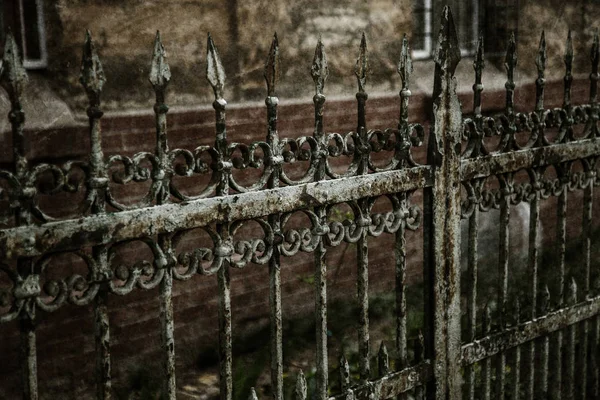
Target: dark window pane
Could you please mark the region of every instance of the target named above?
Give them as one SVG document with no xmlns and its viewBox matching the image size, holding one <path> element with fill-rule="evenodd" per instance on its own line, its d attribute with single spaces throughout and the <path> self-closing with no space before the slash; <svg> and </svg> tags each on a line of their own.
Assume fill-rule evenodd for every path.
<svg viewBox="0 0 600 400">
<path fill-rule="evenodd" d="M 506 50 L 506 45 L 512 30 L 517 34 L 518 22 L 518 0 L 512 0 L 497 1 L 489 0 L 483 0 L 481 10 L 480 27 L 485 37 L 485 43 L 486 53 L 493 54 L 503 54 Z"/>
<path fill-rule="evenodd" d="M 40 43 L 40 28 L 38 22 L 38 12 L 37 1 L 30 1 L 23 1 L 23 14 L 25 38 L 26 56 L 29 59 L 39 60 L 42 57 Z"/>
<path fill-rule="evenodd" d="M 413 49 L 420 50 L 424 49 L 425 45 L 424 39 L 425 35 L 425 16 L 422 8 L 419 10 L 413 10 L 413 30 L 411 40 L 411 45 Z"/>
<path fill-rule="evenodd" d="M 3 0 L 0 3 L 0 55 L 4 51 L 3 47 L 7 32 L 10 30 L 14 36 L 16 42 L 20 49 L 24 64 L 26 68 L 43 68 L 46 66 L 45 39 L 43 28 L 43 19 L 40 13 L 43 0 Z"/>
</svg>

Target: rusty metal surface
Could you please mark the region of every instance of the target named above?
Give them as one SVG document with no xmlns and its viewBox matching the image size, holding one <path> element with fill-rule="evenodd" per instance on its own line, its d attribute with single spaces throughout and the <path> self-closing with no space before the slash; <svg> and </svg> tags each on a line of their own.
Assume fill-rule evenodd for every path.
<svg viewBox="0 0 600 400">
<path fill-rule="evenodd" d="M 508 328 L 502 332 L 493 334 L 464 345 L 462 347 L 462 364 L 465 365 L 473 364 L 504 351 L 529 342 L 537 337 L 541 337 L 564 328 L 575 326 L 578 322 L 583 321 L 597 315 L 600 310 L 600 298 L 596 297 L 579 303 L 571 307 L 566 307 L 560 310 L 552 312 L 540 317 L 533 321 L 528 321 L 517 326 Z"/>
<path fill-rule="evenodd" d="M 431 131 L 427 136 L 427 163 L 415 162 L 426 138 L 424 123 L 409 123 L 410 81 L 413 70 L 408 39 L 402 38 L 398 68 L 401 85 L 397 128 L 367 129 L 367 82 L 369 67 L 366 36 L 362 34 L 355 69 L 357 81 L 357 131 L 339 134 L 325 127 L 325 85 L 329 72 L 324 43 L 319 38 L 310 71 L 314 84 L 314 134 L 291 139 L 279 136 L 277 84 L 281 74 L 278 37 L 274 35 L 264 70 L 266 85 L 266 137 L 250 143 L 236 143 L 227 138 L 225 70 L 211 36 L 207 42 L 206 77 L 215 95 L 215 142 L 192 150 L 168 148 L 166 88 L 172 76 L 159 32 L 155 39 L 148 79 L 155 93 L 156 142 L 153 153 L 103 155 L 100 99 L 106 79 L 89 31 L 85 36 L 80 80 L 88 98 L 90 149 L 88 160 L 31 164 L 27 159 L 21 96 L 27 80 L 12 35 L 8 35 L 0 71 L 0 82 L 10 99 L 14 162 L 10 170 L 0 170 L 1 194 L 11 215 L 0 230 L 0 270 L 13 284 L 9 290 L 0 287 L 0 322 L 20 321 L 23 397 L 37 400 L 36 312 L 52 312 L 65 305 L 93 305 L 98 399 L 112 399 L 110 324 L 107 305 L 108 296 L 125 296 L 134 290 L 159 289 L 163 398 L 176 399 L 176 349 L 173 290 L 177 282 L 203 275 L 217 275 L 218 298 L 220 398 L 226 400 L 234 398 L 230 269 L 253 264 L 269 265 L 270 373 L 272 398 L 282 400 L 285 392 L 282 318 L 281 259 L 303 252 L 314 256 L 315 380 L 311 390 L 301 370 L 296 376 L 295 399 L 429 399 L 554 398 L 595 398 L 599 390 L 600 301 L 595 283 L 600 278 L 592 255 L 594 187 L 600 185 L 598 158 L 600 149 L 597 83 L 600 54 L 597 32 L 592 43 L 589 104 L 571 105 L 574 51 L 570 33 L 566 41 L 563 107 L 544 109 L 547 50 L 543 32 L 535 62 L 537 69 L 535 109 L 518 113 L 514 103 L 517 47 L 513 34 L 509 39 L 506 57 L 506 108 L 500 115 L 482 115 L 484 39 L 480 37 L 474 62 L 473 113 L 464 115 L 456 93 L 455 69 L 460 61 L 460 50 L 450 8 L 444 8 L 435 62 Z M 345 242 L 356 245 L 357 377 L 353 376 L 346 354 L 340 355 L 339 393 L 331 393 L 327 306 L 328 250 Z M 383 234 L 394 234 L 394 346 L 389 348 L 382 342 L 374 355 L 369 316 L 369 242 Z M 407 232 L 422 230 L 425 325 L 414 347 L 409 346 L 407 315 Z M 478 286 L 487 266 L 479 260 L 481 219 L 491 210 L 499 209 L 496 283 L 484 308 Z M 511 216 L 521 203 L 528 205 L 528 253 L 523 293 L 511 289 Z M 549 281 L 541 259 L 541 202 L 556 197 L 557 267 Z M 569 199 L 572 192 L 581 192 L 581 235 L 584 263 L 576 267 L 566 266 Z M 42 197 L 65 193 L 81 193 L 84 200 L 71 216 L 57 217 L 43 207 Z M 76 255 L 89 271 L 51 281 L 46 267 L 61 254 Z M 114 264 L 116 250 L 133 242 L 146 244 L 154 261 L 128 267 Z M 131 182 L 147 184 L 147 193 L 133 203 L 120 200 L 118 190 Z M 209 240 L 192 250 L 176 251 L 178 243 L 192 230 L 203 230 Z M 206 177 L 196 194 L 189 194 L 180 182 L 197 177 Z M 258 225 L 258 238 L 235 236 L 246 223 Z M 290 222 L 295 211 L 306 215 L 312 226 L 302 229 Z M 338 204 L 346 204 L 352 215 L 333 219 L 329 211 Z M 374 212 L 374 203 L 383 196 L 390 201 L 391 211 Z M 467 245 L 465 274 L 461 283 L 461 240 Z M 410 201 L 413 191 L 423 190 L 423 209 Z M 468 221 L 468 237 L 461 237 L 460 218 Z M 258 171 L 254 180 L 243 178 L 242 170 Z M 253 388 L 247 398 L 259 398 Z M 526 181 L 516 178 L 524 170 Z"/>
</svg>

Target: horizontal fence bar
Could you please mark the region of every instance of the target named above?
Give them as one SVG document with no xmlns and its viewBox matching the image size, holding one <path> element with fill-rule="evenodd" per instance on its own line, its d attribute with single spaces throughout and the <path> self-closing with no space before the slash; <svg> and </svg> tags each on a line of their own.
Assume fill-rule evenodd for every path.
<svg viewBox="0 0 600 400">
<path fill-rule="evenodd" d="M 316 206 L 346 202 L 366 197 L 373 197 L 431 186 L 433 178 L 430 166 L 420 166 L 407 169 L 383 172 L 355 177 L 323 181 L 254 192 L 217 197 L 174 204 L 169 204 L 99 216 L 90 216 L 74 220 L 68 220 L 36 226 L 17 227 L 0 231 L 0 253 L 5 260 L 23 256 L 36 256 L 44 253 L 69 250 L 90 246 L 202 227 L 214 223 L 257 218 L 276 213 L 288 212 Z"/>
<path fill-rule="evenodd" d="M 462 346 L 462 366 L 468 366 L 525 343 L 593 317 L 600 312 L 600 295 L 581 303 L 556 311 L 532 321 L 527 322 L 516 327 L 489 336 Z"/>
<path fill-rule="evenodd" d="M 390 398 L 420 386 L 424 386 L 433 376 L 432 366 L 429 360 L 424 360 L 419 364 L 385 376 L 379 379 L 354 387 L 339 395 L 330 397 L 329 400 L 339 400 L 348 399 L 351 392 L 355 400 L 372 398 L 379 399 L 385 399 Z"/>
<path fill-rule="evenodd" d="M 463 159 L 461 162 L 461 181 L 465 181 L 492 176 L 534 167 L 540 167 L 550 165 L 556 165 L 568 161 L 586 158 L 600 154 L 600 138 L 595 138 L 534 148 L 503 153 L 497 153 L 471 159 Z"/>
<path fill-rule="evenodd" d="M 411 168 L 284 187 L 273 189 L 144 208 L 99 216 L 90 216 L 77 219 L 47 223 L 42 225 L 10 228 L 0 231 L 0 250 L 5 260 L 23 256 L 35 256 L 48 252 L 60 251 L 124 240 L 204 226 L 212 222 L 218 222 L 248 219 L 322 205 L 338 203 L 428 187 L 432 185 L 433 180 L 430 166 L 420 166 Z M 588 157 L 600 154 L 600 138 L 596 138 L 506 153 L 499 153 L 461 161 L 461 181 L 470 180 L 536 166 L 544 166 Z"/>
</svg>

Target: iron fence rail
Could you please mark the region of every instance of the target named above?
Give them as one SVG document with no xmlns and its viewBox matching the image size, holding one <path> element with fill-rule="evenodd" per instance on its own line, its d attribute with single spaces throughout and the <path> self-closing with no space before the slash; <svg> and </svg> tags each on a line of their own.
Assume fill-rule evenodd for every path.
<svg viewBox="0 0 600 400">
<path fill-rule="evenodd" d="M 592 46 L 589 105 L 571 105 L 573 51 L 570 33 L 567 40 L 564 106 L 558 109 L 544 109 L 546 45 L 543 33 L 537 58 L 536 105 L 532 113 L 516 113 L 514 105 L 514 72 L 517 60 L 514 36 L 510 39 L 505 63 L 507 71 L 505 114 L 494 118 L 482 116 L 483 38 L 479 40 L 475 61 L 474 106 L 472 116 L 463 116 L 456 92 L 455 69 L 461 57 L 451 12 L 445 8 L 435 58 L 433 117 L 425 165 L 416 162 L 414 155 L 425 139 L 424 125 L 409 123 L 411 60 L 407 37 L 403 38 L 398 70 L 402 83 L 398 128 L 382 130 L 366 128 L 367 43 L 363 34 L 355 71 L 358 83 L 356 131 L 344 135 L 325 131 L 323 118 L 328 67 L 323 44 L 319 39 L 311 70 L 315 86 L 314 135 L 291 139 L 279 137 L 276 86 L 280 74 L 279 45 L 275 35 L 265 68 L 267 121 L 266 140 L 247 144 L 228 141 L 226 127 L 225 72 L 212 39 L 208 36 L 206 76 L 215 94 L 215 144 L 193 150 L 168 148 L 166 91 L 171 75 L 159 33 L 156 37 L 149 78 L 156 95 L 156 151 L 106 157 L 102 150 L 100 98 L 105 77 L 89 31 L 85 40 L 80 80 L 89 98 L 90 159 L 30 165 L 26 157 L 21 95 L 27 79 L 13 37 L 8 34 L 0 72 L 0 83 L 10 96 L 14 169 L 0 171 L 6 208 L 15 217 L 0 230 L 1 270 L 13 285 L 2 291 L 0 322 L 20 320 L 23 398 L 37 399 L 36 311 L 51 312 L 66 304 L 93 305 L 95 326 L 97 399 L 112 398 L 110 326 L 106 300 L 109 295 L 125 295 L 136 289 L 159 288 L 164 398 L 176 398 L 173 282 L 215 273 L 218 282 L 220 393 L 223 400 L 233 399 L 231 281 L 229 268 L 242 268 L 250 263 L 268 265 L 270 301 L 270 368 L 273 399 L 284 398 L 282 334 L 281 258 L 304 252 L 314 254 L 316 343 L 316 390 L 310 395 L 302 371 L 297 376 L 295 398 L 405 398 L 409 390 L 417 399 L 503 398 L 508 390 L 513 398 L 597 398 L 599 394 L 598 343 L 600 339 L 600 300 L 592 284 L 599 276 L 591 258 L 594 187 L 600 184 L 597 174 L 599 150 L 597 90 L 599 51 L 597 32 Z M 345 356 L 340 358 L 339 394 L 330 393 L 329 359 L 327 339 L 327 250 L 344 242 L 357 244 L 358 378 L 353 381 Z M 390 364 L 387 348 L 382 344 L 377 355 L 378 372 L 373 371 L 369 322 L 369 238 L 385 233 L 395 235 L 395 332 L 395 360 Z M 497 303 L 481 309 L 478 305 L 478 236 L 480 215 L 492 209 L 500 209 Z M 407 262 L 406 230 L 423 229 L 424 327 L 412 349 L 407 334 L 406 274 Z M 509 292 L 510 208 L 525 201 L 530 207 L 526 294 Z M 573 276 L 567 276 L 565 264 L 568 192 L 583 191 L 582 240 L 585 254 L 580 292 Z M 549 283 L 540 276 L 540 201 L 557 196 L 558 269 Z M 54 218 L 43 207 L 40 196 L 85 190 L 85 199 L 79 210 L 68 218 Z M 75 254 L 87 266 L 88 272 L 54 280 L 45 275 L 55 256 L 65 253 Z M 113 262 L 116 249 L 135 241 L 146 244 L 154 260 L 118 267 Z M 135 205 L 120 203 L 112 186 L 133 182 L 149 182 L 149 192 Z M 206 232 L 209 243 L 193 250 L 177 252 L 177 244 L 194 228 Z M 461 296 L 460 219 L 468 220 L 465 296 Z M 177 186 L 174 177 L 209 176 L 198 195 L 188 195 Z M 258 225 L 260 238 L 237 237 L 235 233 L 248 221 Z M 340 221 L 330 217 L 331 207 L 345 202 L 354 214 Z M 251 183 L 237 179 L 234 170 L 261 169 L 261 176 Z M 300 228 L 288 222 L 296 210 L 309 218 L 312 228 Z M 375 201 L 386 196 L 393 210 L 375 213 Z M 411 202 L 411 193 L 423 189 L 423 210 Z M 286 165 L 305 165 L 300 177 L 286 173 Z M 342 172 L 335 160 L 344 157 L 351 160 Z M 525 170 L 530 182 L 517 181 L 516 173 Z M 50 177 L 51 185 L 40 189 L 39 182 Z M 74 171 L 82 171 L 84 178 L 77 183 Z M 511 296 L 523 303 L 511 305 Z M 552 168 L 554 177 L 544 173 Z"/>
</svg>

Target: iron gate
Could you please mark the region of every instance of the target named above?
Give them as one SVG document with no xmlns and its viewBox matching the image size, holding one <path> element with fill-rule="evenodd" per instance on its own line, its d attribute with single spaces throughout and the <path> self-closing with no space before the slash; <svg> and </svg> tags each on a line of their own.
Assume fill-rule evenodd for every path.
<svg viewBox="0 0 600 400">
<path fill-rule="evenodd" d="M 220 384 L 221 399 L 232 399 L 232 336 L 229 267 L 240 268 L 251 262 L 270 266 L 271 376 L 273 399 L 283 399 L 282 313 L 280 259 L 302 251 L 314 254 L 316 341 L 316 388 L 313 398 L 390 398 L 394 396 L 443 399 L 506 398 L 597 398 L 599 394 L 598 344 L 600 337 L 600 299 L 594 283 L 600 276 L 592 266 L 592 208 L 600 151 L 597 92 L 599 49 L 597 32 L 592 45 L 589 105 L 571 105 L 573 47 L 569 35 L 565 57 L 564 106 L 558 109 L 544 109 L 546 45 L 543 33 L 537 57 L 536 106 L 531 113 L 516 113 L 514 106 L 516 47 L 514 36 L 510 39 L 505 61 L 507 76 L 505 113 L 496 118 L 482 116 L 483 41 L 480 37 L 475 62 L 474 113 L 463 116 L 456 92 L 455 70 L 461 56 L 450 10 L 444 9 L 435 58 L 433 118 L 425 165 L 415 161 L 413 153 L 426 139 L 423 125 L 409 123 L 410 80 L 412 69 L 408 40 L 404 37 L 398 70 L 402 83 L 399 125 L 396 129 L 366 130 L 367 49 L 364 35 L 356 67 L 358 116 L 357 130 L 344 135 L 325 132 L 323 124 L 324 89 L 329 70 L 323 45 L 319 39 L 311 71 L 316 91 L 314 136 L 288 139 L 278 137 L 276 84 L 280 73 L 277 36 L 273 40 L 265 70 L 268 115 L 266 140 L 248 144 L 228 142 L 226 131 L 225 73 L 212 40 L 208 37 L 207 78 L 215 94 L 216 134 L 215 146 L 201 146 L 194 150 L 169 149 L 167 140 L 165 90 L 171 76 L 159 34 L 156 38 L 150 80 L 156 94 L 156 152 L 104 157 L 102 149 L 100 96 L 105 77 L 89 33 L 86 37 L 80 79 L 89 99 L 88 113 L 91 148 L 89 159 L 57 165 L 48 163 L 29 165 L 25 152 L 24 123 L 20 97 L 27 80 L 12 36 L 8 37 L 1 69 L 1 84 L 10 95 L 14 169 L 0 171 L 7 188 L 2 194 L 14 215 L 13 225 L 0 230 L 1 269 L 13 285 L 2 293 L 0 322 L 20 321 L 23 397 L 37 400 L 36 312 L 51 312 L 66 304 L 93 305 L 95 326 L 97 399 L 111 399 L 110 323 L 106 303 L 108 295 L 126 295 L 136 288 L 159 288 L 163 367 L 163 396 L 175 399 L 175 347 L 172 295 L 173 282 L 214 273 L 218 279 Z M 340 359 L 340 393 L 329 393 L 327 330 L 327 248 L 345 241 L 357 244 L 359 380 L 351 379 L 347 359 Z M 392 371 L 385 346 L 380 348 L 377 373 L 370 371 L 368 272 L 368 239 L 384 232 L 395 234 L 396 358 Z M 425 326 L 414 350 L 408 348 L 406 333 L 406 231 L 422 224 L 424 234 Z M 499 208 L 499 276 L 495 302 L 478 308 L 478 222 L 482 213 Z M 509 295 L 510 208 L 524 201 L 530 205 L 529 248 L 525 283 L 527 294 L 517 293 L 515 306 Z M 557 197 L 557 269 L 542 281 L 539 251 L 540 200 Z M 49 217 L 38 203 L 40 195 L 79 190 L 69 175 L 75 168 L 84 172 L 85 204 L 79 214 L 64 219 Z M 583 191 L 582 232 L 583 265 L 571 270 L 565 267 L 568 192 Z M 113 248 L 135 241 L 142 241 L 152 253 L 155 261 L 125 268 L 112 265 Z M 74 253 L 87 265 L 88 273 L 54 281 L 44 274 L 56 254 Z M 149 182 L 149 192 L 140 203 L 132 206 L 118 202 L 109 183 L 124 184 L 130 181 Z M 177 243 L 186 232 L 201 227 L 212 240 L 211 245 L 176 255 Z M 173 177 L 208 173 L 210 179 L 201 194 L 192 197 L 177 189 Z M 261 238 L 235 240 L 235 233 L 245 221 L 255 221 L 262 231 Z M 461 298 L 461 218 L 468 221 L 468 251 Z M 233 169 L 263 168 L 260 178 L 247 186 L 235 180 Z M 312 229 L 285 227 L 291 213 L 300 209 L 311 221 Z M 340 222 L 329 217 L 330 205 L 347 203 L 355 215 Z M 309 164 L 301 178 L 288 177 L 283 166 L 302 160 Z M 374 201 L 387 195 L 394 209 L 389 213 L 373 213 Z M 298 400 L 310 397 L 302 372 L 297 377 L 295 393 Z M 346 171 L 337 173 L 331 160 L 341 155 L 353 158 Z M 411 192 L 424 189 L 423 212 L 409 201 Z M 371 158 L 383 148 L 394 154 L 382 166 Z M 36 183 L 43 174 L 50 174 L 54 185 L 43 192 Z M 109 164 L 121 164 L 122 174 L 109 174 Z M 530 181 L 518 182 L 514 176 L 524 169 Z"/>
</svg>

